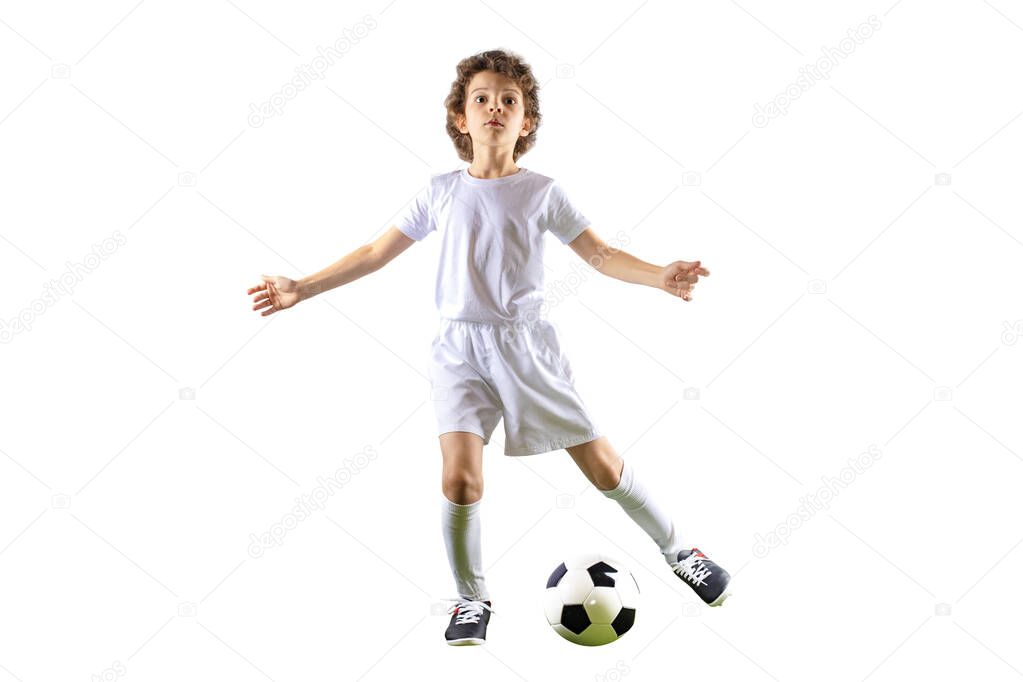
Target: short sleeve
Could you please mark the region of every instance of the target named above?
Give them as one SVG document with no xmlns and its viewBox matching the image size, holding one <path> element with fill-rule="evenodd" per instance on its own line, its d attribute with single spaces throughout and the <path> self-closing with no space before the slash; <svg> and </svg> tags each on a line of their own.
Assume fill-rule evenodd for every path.
<svg viewBox="0 0 1023 682">
<path fill-rule="evenodd" d="M 549 190 L 546 208 L 543 214 L 543 222 L 542 227 L 552 233 L 564 244 L 570 243 L 590 225 L 588 219 L 572 204 L 560 183 L 553 181 Z"/>
<path fill-rule="evenodd" d="M 412 239 L 420 241 L 437 228 L 432 205 L 432 182 L 421 189 L 414 199 L 398 214 L 395 225 L 401 232 Z"/>
</svg>

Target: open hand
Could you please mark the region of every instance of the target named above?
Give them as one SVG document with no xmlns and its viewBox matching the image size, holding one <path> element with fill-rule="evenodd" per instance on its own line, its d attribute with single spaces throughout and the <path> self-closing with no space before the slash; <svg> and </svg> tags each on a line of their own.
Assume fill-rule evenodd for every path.
<svg viewBox="0 0 1023 682">
<path fill-rule="evenodd" d="M 700 276 L 709 276 L 710 272 L 702 266 L 700 261 L 691 262 L 683 261 L 675 261 L 664 267 L 659 275 L 658 284 L 659 288 L 674 296 L 678 296 L 686 301 L 690 301 L 692 297 L 692 290 Z"/>
<path fill-rule="evenodd" d="M 263 283 L 247 289 L 247 294 L 255 294 L 253 310 L 268 309 L 260 315 L 267 316 L 279 311 L 292 307 L 299 302 L 298 283 L 294 280 L 281 276 L 272 276 L 262 275 Z"/>
</svg>

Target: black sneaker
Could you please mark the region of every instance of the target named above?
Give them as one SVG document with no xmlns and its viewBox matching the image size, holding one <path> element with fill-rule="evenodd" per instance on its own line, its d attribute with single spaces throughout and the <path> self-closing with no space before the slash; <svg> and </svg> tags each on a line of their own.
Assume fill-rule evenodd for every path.
<svg viewBox="0 0 1023 682">
<path fill-rule="evenodd" d="M 731 593 L 726 591 L 730 581 L 730 574 L 711 560 L 696 547 L 680 551 L 676 558 L 676 562 L 671 563 L 672 570 L 685 582 L 690 586 L 705 603 L 712 607 L 721 605 Z"/>
<path fill-rule="evenodd" d="M 485 643 L 487 629 L 492 611 L 490 600 L 482 601 L 461 597 L 449 600 L 455 602 L 449 611 L 453 613 L 445 634 L 446 643 L 454 646 L 473 645 L 480 645 Z"/>
</svg>

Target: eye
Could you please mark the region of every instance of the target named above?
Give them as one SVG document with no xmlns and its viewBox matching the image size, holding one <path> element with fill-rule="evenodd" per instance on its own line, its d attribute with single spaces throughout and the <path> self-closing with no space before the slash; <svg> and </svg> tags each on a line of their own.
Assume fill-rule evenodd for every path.
<svg viewBox="0 0 1023 682">
<path fill-rule="evenodd" d="M 474 101 L 478 102 L 480 98 L 485 98 L 485 96 L 483 95 L 479 95 L 474 98 Z"/>
<path fill-rule="evenodd" d="M 516 98 L 510 97 L 505 100 L 510 104 L 513 103 L 517 100 L 514 99 Z"/>
</svg>

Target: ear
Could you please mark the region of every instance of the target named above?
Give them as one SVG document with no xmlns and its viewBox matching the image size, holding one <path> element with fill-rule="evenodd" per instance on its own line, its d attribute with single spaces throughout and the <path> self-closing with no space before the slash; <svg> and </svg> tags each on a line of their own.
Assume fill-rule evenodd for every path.
<svg viewBox="0 0 1023 682">
<path fill-rule="evenodd" d="M 464 114 L 456 114 L 455 121 L 455 126 L 461 133 L 466 134 L 468 133 L 468 128 L 466 124 L 466 118 Z"/>
<path fill-rule="evenodd" d="M 520 137 L 528 136 L 529 133 L 532 129 L 532 119 L 527 117 L 523 119 L 522 129 L 520 132 Z"/>
</svg>

